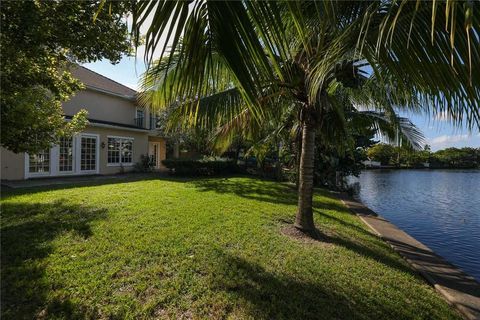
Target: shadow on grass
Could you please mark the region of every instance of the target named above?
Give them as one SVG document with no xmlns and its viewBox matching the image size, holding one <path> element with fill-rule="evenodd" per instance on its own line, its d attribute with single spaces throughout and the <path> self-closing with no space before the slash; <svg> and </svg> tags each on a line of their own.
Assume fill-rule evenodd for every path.
<svg viewBox="0 0 480 320">
<path fill-rule="evenodd" d="M 71 319 L 83 319 L 88 317 L 84 312 L 87 308 L 75 304 L 68 300 L 56 299 L 48 296 L 49 292 L 55 284 L 49 282 L 45 274 L 45 263 L 43 259 L 53 252 L 52 241 L 58 236 L 66 232 L 72 232 L 83 238 L 89 238 L 92 234 L 89 224 L 95 220 L 106 218 L 106 209 L 100 209 L 77 205 L 71 205 L 61 201 L 51 203 L 2 203 L 2 218 L 1 239 L 2 249 L 1 270 L 2 284 L 1 289 L 2 319 L 64 318 Z"/>
<path fill-rule="evenodd" d="M 228 178 L 206 179 L 196 179 L 188 182 L 195 186 L 197 190 L 204 192 L 211 191 L 222 194 L 233 194 L 247 199 L 266 202 L 276 204 L 297 205 L 298 201 L 297 194 L 297 190 L 295 186 L 289 184 L 247 176 L 248 179 L 237 180 Z M 325 202 L 313 200 L 313 206 L 325 210 L 335 210 L 350 214 L 350 211 L 344 206 L 340 205 L 337 201 Z"/>
<path fill-rule="evenodd" d="M 141 181 L 161 180 L 165 181 L 184 182 L 188 182 L 192 178 L 177 177 L 162 173 L 127 173 L 123 174 L 102 176 L 79 176 L 31 179 L 31 181 L 19 181 L 24 185 L 28 185 L 30 186 L 12 188 L 7 185 L 2 184 L 1 189 L 2 193 L 1 196 L 2 200 L 7 200 L 12 197 L 27 194 L 34 194 L 40 192 L 59 190 L 66 189 L 107 185 L 116 184 L 129 183 Z"/>
<path fill-rule="evenodd" d="M 377 237 L 360 226 L 350 223 L 344 219 L 325 213 L 325 211 L 334 210 L 342 215 L 353 215 L 348 209 L 337 201 L 317 201 L 313 203 L 315 214 L 353 232 L 351 235 L 331 234 L 322 236 L 325 241 L 341 246 L 358 254 L 383 263 L 387 266 L 412 275 L 416 277 L 420 277 L 405 263 L 401 261 L 385 254 L 391 250 L 385 243 L 378 241 Z M 199 191 L 214 191 L 218 193 L 230 193 L 251 200 L 264 201 L 269 203 L 278 204 L 297 205 L 297 193 L 294 187 L 290 185 L 257 179 L 249 179 L 235 180 L 224 178 L 222 179 L 210 179 L 194 180 L 190 181 Z M 279 220 L 280 222 L 293 224 L 293 211 L 292 213 L 292 221 Z"/>
<path fill-rule="evenodd" d="M 268 271 L 262 266 L 225 252 L 218 252 L 219 261 L 216 261 L 216 267 L 211 284 L 214 290 L 223 290 L 233 297 L 232 301 L 240 301 L 242 305 L 246 305 L 245 309 L 249 317 L 256 319 L 371 319 L 379 318 L 404 319 L 409 317 L 402 310 L 382 303 L 373 299 L 363 299 L 362 294 L 353 296 L 321 282 L 312 282 Z"/>
<path fill-rule="evenodd" d="M 353 215 L 348 209 L 337 201 L 320 201 L 316 200 L 313 204 L 314 208 L 314 214 L 318 215 L 323 219 L 329 220 L 344 229 L 349 229 L 349 234 L 344 234 L 341 232 L 333 234 L 326 234 L 321 229 L 322 236 L 325 241 L 341 246 L 358 254 L 381 262 L 387 266 L 412 275 L 416 277 L 420 277 L 405 263 L 398 259 L 394 259 L 395 255 L 389 256 L 390 249 L 385 243 L 378 241 L 377 237 L 360 226 L 350 223 L 340 217 L 343 215 Z M 297 193 L 294 187 L 290 185 L 257 179 L 224 179 L 210 179 L 194 180 L 190 181 L 197 189 L 204 192 L 209 191 L 213 191 L 217 193 L 226 194 L 230 193 L 247 199 L 266 202 L 274 204 L 278 204 L 297 205 Z M 333 210 L 339 213 L 338 217 L 327 213 L 328 210 Z M 293 224 L 293 211 L 292 213 L 292 221 L 278 220 L 284 223 Z"/>
<path fill-rule="evenodd" d="M 296 191 L 294 187 L 283 183 L 257 179 L 253 177 L 253 178 L 237 180 L 225 178 L 209 179 L 198 179 L 190 181 L 199 191 L 204 192 L 213 191 L 222 194 L 234 194 L 241 197 L 252 200 L 280 204 L 293 205 L 297 203 Z"/>
</svg>

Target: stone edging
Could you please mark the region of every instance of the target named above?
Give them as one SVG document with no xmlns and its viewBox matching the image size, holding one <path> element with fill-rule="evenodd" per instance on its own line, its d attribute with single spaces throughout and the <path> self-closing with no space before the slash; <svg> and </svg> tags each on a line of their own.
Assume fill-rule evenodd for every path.
<svg viewBox="0 0 480 320">
<path fill-rule="evenodd" d="M 412 268 L 422 275 L 450 304 L 454 306 L 469 320 L 480 320 L 480 285 L 475 279 L 436 254 L 429 248 L 400 229 L 359 202 L 354 200 L 345 194 L 335 194 L 341 200 L 344 205 L 354 213 L 376 234 L 384 240 L 412 266 Z"/>
</svg>

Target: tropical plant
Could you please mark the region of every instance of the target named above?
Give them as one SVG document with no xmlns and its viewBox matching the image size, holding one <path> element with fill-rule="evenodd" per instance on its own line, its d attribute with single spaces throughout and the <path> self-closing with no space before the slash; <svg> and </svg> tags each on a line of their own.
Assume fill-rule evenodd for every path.
<svg viewBox="0 0 480 320">
<path fill-rule="evenodd" d="M 131 10 L 129 1 L 113 1 L 89 0 L 87 1 L 2 1 L 0 12 L 0 34 L 1 58 L 0 69 L 1 95 L 0 99 L 1 111 L 1 146 L 15 152 L 27 152 L 34 153 L 51 146 L 64 131 L 70 131 L 75 127 L 77 131 L 83 129 L 79 124 L 86 122 L 85 113 L 80 113 L 77 117 L 77 126 L 68 125 L 64 120 L 61 104 L 83 86 L 69 71 L 72 64 L 95 61 L 104 58 L 117 62 L 121 59 L 122 55 L 129 52 L 133 47 L 130 41 L 126 22 L 123 16 Z M 98 14 L 94 22 L 95 14 L 102 3 L 106 11 Z"/>
<path fill-rule="evenodd" d="M 367 105 L 378 110 L 392 111 L 396 106 L 405 106 L 411 109 L 447 113 L 451 121 L 458 125 L 464 121 L 472 128 L 480 123 L 480 74 L 471 71 L 480 68 L 479 40 L 479 17 L 472 13 L 479 9 L 479 4 L 472 1 L 411 2 L 407 1 L 299 1 L 223 2 L 206 0 L 194 2 L 139 2 L 133 18 L 134 33 L 139 37 L 141 27 L 151 15 L 153 19 L 146 32 L 146 58 L 150 62 L 154 51 L 160 47 L 162 60 L 151 66 L 144 80 L 144 102 L 155 108 L 178 103 L 179 114 L 188 123 L 202 126 L 217 125 L 221 119 L 230 117 L 239 127 L 246 123 L 262 124 L 276 113 L 275 103 L 284 103 L 295 109 L 302 130 L 298 208 L 295 226 L 307 232 L 314 231 L 312 208 L 315 133 L 327 122 L 326 116 L 333 111 L 343 118 L 340 112 L 344 96 L 354 105 Z M 215 108 L 207 108 L 210 112 L 200 113 L 202 103 L 216 99 L 224 101 Z M 254 121 L 245 122 L 247 116 Z"/>
</svg>

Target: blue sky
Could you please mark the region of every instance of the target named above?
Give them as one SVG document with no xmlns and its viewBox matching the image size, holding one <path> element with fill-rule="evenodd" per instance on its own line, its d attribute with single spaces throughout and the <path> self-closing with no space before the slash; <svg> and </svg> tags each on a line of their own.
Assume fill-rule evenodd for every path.
<svg viewBox="0 0 480 320">
<path fill-rule="evenodd" d="M 446 119 L 430 117 L 424 115 L 410 114 L 406 114 L 422 131 L 426 138 L 426 142 L 431 146 L 433 151 L 449 147 L 467 147 L 465 146 L 480 148 L 480 133 L 478 129 L 469 132 L 466 127 L 454 128 Z M 118 64 L 113 65 L 108 61 L 100 61 L 93 63 L 84 64 L 84 66 L 94 71 L 125 85 L 133 89 L 138 89 L 138 81 L 145 70 L 142 56 L 139 51 L 137 60 L 133 57 L 125 57 Z"/>
</svg>

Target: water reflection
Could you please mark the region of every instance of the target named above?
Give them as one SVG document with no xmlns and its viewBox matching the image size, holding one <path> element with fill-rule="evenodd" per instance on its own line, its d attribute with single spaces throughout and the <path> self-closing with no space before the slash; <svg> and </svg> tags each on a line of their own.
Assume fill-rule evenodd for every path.
<svg viewBox="0 0 480 320">
<path fill-rule="evenodd" d="M 449 261 L 480 280 L 480 170 L 372 170 L 363 172 L 358 179 L 349 179 L 350 184 L 354 186 L 358 198 L 369 207 L 395 224 L 428 246 Z"/>
</svg>

